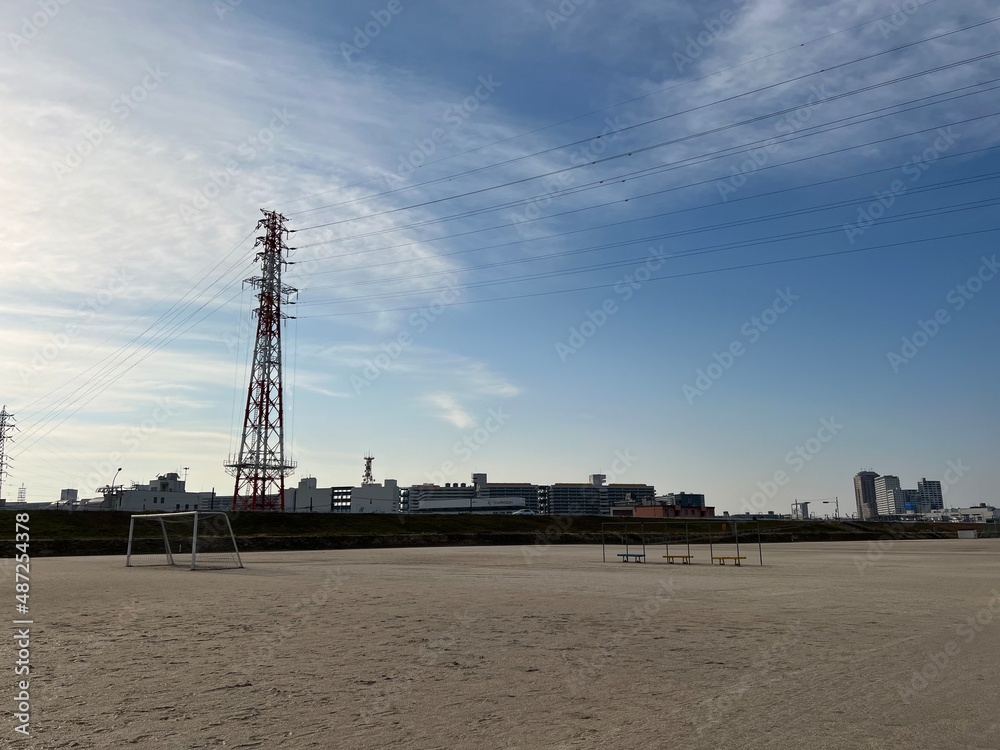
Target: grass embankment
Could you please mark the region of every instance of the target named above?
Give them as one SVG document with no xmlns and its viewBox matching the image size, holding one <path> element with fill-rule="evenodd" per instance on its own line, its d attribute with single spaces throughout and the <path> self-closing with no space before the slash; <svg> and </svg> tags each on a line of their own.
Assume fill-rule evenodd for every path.
<svg viewBox="0 0 1000 750">
<path fill-rule="evenodd" d="M 434 515 L 284 514 L 243 512 L 230 515 L 241 551 L 338 549 L 384 547 L 488 545 L 533 545 L 600 543 L 603 523 L 608 542 L 621 543 L 623 528 L 610 528 L 612 523 L 628 524 L 629 543 L 640 542 L 639 520 L 588 516 Z M 130 512 L 71 511 L 30 511 L 30 551 L 33 557 L 52 556 L 125 554 Z M 762 542 L 774 542 L 941 538 L 955 538 L 959 529 L 981 529 L 975 524 L 890 523 L 761 521 L 759 525 Z M 686 522 L 692 543 L 707 543 L 710 531 L 714 543 L 733 543 L 733 522 L 701 521 L 668 520 L 666 528 L 670 543 L 683 542 Z M 14 555 L 15 510 L 0 511 L 0 523 L 3 529 L 3 556 Z M 664 530 L 662 521 L 645 520 L 646 544 L 663 543 Z M 755 522 L 739 522 L 740 541 L 756 542 L 758 526 Z"/>
</svg>

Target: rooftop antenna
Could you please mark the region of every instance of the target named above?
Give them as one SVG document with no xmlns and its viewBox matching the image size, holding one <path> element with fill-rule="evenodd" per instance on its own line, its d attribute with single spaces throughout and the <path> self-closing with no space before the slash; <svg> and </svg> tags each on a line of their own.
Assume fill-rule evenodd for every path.
<svg viewBox="0 0 1000 750">
<path fill-rule="evenodd" d="M 362 481 L 362 486 L 371 485 L 375 484 L 372 472 L 372 463 L 374 459 L 370 452 L 364 457 L 365 465 L 365 469 Z"/>
</svg>

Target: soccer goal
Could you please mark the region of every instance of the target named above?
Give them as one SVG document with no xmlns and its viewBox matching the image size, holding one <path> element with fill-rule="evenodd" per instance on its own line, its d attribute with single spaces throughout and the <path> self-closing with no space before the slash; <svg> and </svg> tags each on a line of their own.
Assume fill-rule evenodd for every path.
<svg viewBox="0 0 1000 750">
<path fill-rule="evenodd" d="M 189 565 L 192 570 L 199 569 L 242 568 L 242 563 L 228 517 L 224 512 L 191 511 L 171 513 L 133 515 L 130 520 L 129 535 L 125 567 L 148 566 Z"/>
</svg>

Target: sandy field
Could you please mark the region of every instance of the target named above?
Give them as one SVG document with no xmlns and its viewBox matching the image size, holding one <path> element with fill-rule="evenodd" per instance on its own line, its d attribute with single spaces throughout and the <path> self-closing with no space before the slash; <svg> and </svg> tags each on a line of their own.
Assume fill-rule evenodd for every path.
<svg viewBox="0 0 1000 750">
<path fill-rule="evenodd" d="M 2 747 L 179 749 L 206 748 L 460 748 L 491 749 L 587 748 L 1000 749 L 1000 539 L 765 545 L 763 567 L 710 567 L 707 548 L 694 548 L 695 566 L 666 565 L 651 547 L 649 564 L 602 563 L 600 546 L 443 548 L 245 554 L 245 570 L 202 571 L 162 568 L 124 568 L 124 556 L 32 560 L 31 737 L 15 735 L 11 709 L 16 678 L 7 666 Z M 13 639 L 5 639 L 4 658 L 14 664 Z"/>
</svg>

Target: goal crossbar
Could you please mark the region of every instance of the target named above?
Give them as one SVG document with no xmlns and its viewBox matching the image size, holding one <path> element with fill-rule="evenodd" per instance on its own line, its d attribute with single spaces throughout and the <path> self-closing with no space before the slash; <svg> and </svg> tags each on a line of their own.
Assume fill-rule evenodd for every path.
<svg viewBox="0 0 1000 750">
<path fill-rule="evenodd" d="M 190 567 L 193 571 L 199 567 L 199 553 L 203 563 L 200 567 L 243 567 L 235 537 L 227 514 L 222 511 L 183 511 L 170 513 L 133 514 L 130 519 L 128 544 L 126 554 L 126 567 L 133 567 L 133 557 L 159 557 L 159 542 L 148 539 L 141 539 L 144 546 L 153 550 L 144 552 L 138 550 L 140 540 L 136 534 L 136 520 L 158 525 L 162 541 L 162 554 L 165 562 L 156 564 L 176 565 L 175 556 L 190 553 Z M 182 538 L 172 539 L 167 527 L 190 524 L 190 535 L 185 531 Z M 229 557 L 232 564 L 212 564 L 205 562 L 206 555 Z M 206 543 L 209 539 L 218 542 L 222 550 L 206 550 Z M 189 545 L 188 553 L 182 550 L 185 540 Z M 210 518 L 212 522 L 212 529 L 208 529 L 205 523 Z M 172 549 L 175 539 L 178 543 L 177 553 Z M 199 521 L 203 532 L 199 535 Z"/>
</svg>

